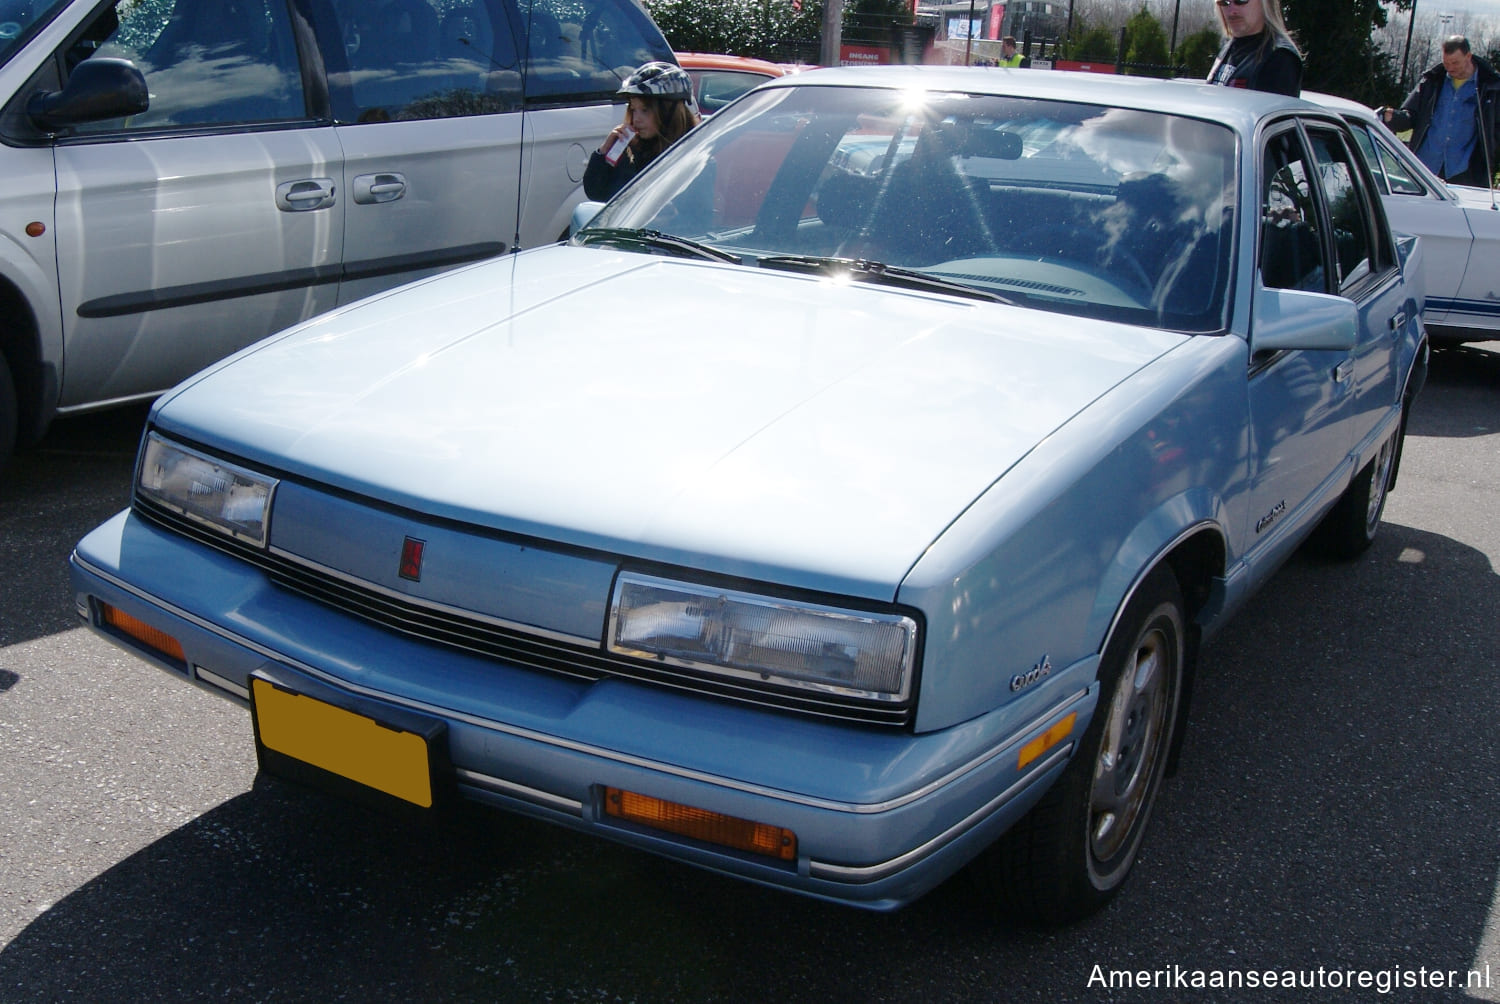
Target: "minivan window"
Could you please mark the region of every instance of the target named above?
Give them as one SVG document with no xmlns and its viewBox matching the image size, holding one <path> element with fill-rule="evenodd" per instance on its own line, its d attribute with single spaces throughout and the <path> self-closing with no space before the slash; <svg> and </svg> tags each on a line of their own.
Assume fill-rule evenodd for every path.
<svg viewBox="0 0 1500 1004">
<path fill-rule="evenodd" d="M 506 6 L 497 0 L 333 0 L 342 48 L 325 54 L 329 70 L 329 83 L 336 119 L 342 122 L 381 122 L 488 114 L 518 109 L 521 101 L 521 67 Z"/>
<path fill-rule="evenodd" d="M 660 41 L 660 35 L 645 13 L 630 0 L 520 0 L 520 14 L 526 23 L 529 40 L 526 91 L 528 101 L 546 103 L 610 98 L 627 76 L 641 64 L 655 60 L 676 62 L 674 54 Z"/>
<path fill-rule="evenodd" d="M 14 53 L 20 51 L 25 41 L 43 24 L 50 19 L 55 10 L 64 5 L 68 0 L 0 0 L 0 65 L 4 65 Z"/>
<path fill-rule="evenodd" d="M 151 97 L 149 110 L 125 119 L 112 119 L 76 126 L 76 132 L 92 133 L 300 119 L 306 116 L 303 87 L 290 20 L 284 0 L 161 0 L 155 3 L 120 0 L 102 9 L 64 56 L 70 68 L 92 55 L 128 58 L 144 73 Z"/>
<path fill-rule="evenodd" d="M 491 114 L 518 109 L 524 99 L 539 104 L 576 104 L 608 100 L 637 65 L 653 60 L 676 61 L 652 22 L 632 0 L 332 0 L 338 43 L 322 40 L 335 119 L 342 123 L 382 122 Z M 525 47 L 517 46 L 518 37 L 530 40 Z"/>
</svg>

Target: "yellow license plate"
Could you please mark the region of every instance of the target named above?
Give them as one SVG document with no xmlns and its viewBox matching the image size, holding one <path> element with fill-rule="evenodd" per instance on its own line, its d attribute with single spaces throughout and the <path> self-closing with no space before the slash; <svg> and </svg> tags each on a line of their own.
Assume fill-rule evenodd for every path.
<svg viewBox="0 0 1500 1004">
<path fill-rule="evenodd" d="M 300 694 L 285 691 L 258 677 L 252 679 L 253 699 L 261 743 L 267 748 L 425 808 L 434 805 L 427 742 L 420 734 L 388 727 L 375 720 Z"/>
</svg>

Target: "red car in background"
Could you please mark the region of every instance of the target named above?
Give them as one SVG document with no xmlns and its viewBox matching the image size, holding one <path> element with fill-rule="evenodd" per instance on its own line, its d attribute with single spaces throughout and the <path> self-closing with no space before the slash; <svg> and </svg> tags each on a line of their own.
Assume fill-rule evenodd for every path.
<svg viewBox="0 0 1500 1004">
<path fill-rule="evenodd" d="M 710 115 L 741 95 L 769 79 L 795 72 L 792 68 L 764 60 L 741 56 L 687 52 L 677 54 L 679 64 L 693 80 L 694 93 L 701 115 Z"/>
</svg>

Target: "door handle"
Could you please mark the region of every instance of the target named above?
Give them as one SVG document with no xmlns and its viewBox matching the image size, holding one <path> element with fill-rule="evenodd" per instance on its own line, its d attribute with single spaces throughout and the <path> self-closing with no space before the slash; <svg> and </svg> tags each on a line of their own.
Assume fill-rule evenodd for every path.
<svg viewBox="0 0 1500 1004">
<path fill-rule="evenodd" d="M 404 195 L 407 185 L 404 176 L 398 173 L 376 173 L 356 176 L 353 180 L 353 201 L 358 204 L 376 204 L 389 202 L 399 199 Z"/>
<path fill-rule="evenodd" d="M 1398 331 L 1404 326 L 1406 319 L 1406 314 L 1404 310 L 1399 311 L 1390 318 L 1390 329 L 1394 331 Z"/>
<path fill-rule="evenodd" d="M 278 209 L 287 212 L 303 212 L 327 208 L 335 204 L 336 186 L 331 178 L 316 178 L 289 182 L 278 185 L 275 191 L 275 201 Z"/>
<path fill-rule="evenodd" d="M 1346 359 L 1335 366 L 1332 376 L 1335 382 L 1342 383 L 1346 381 L 1352 376 L 1353 370 L 1353 366 L 1352 361 Z"/>
</svg>

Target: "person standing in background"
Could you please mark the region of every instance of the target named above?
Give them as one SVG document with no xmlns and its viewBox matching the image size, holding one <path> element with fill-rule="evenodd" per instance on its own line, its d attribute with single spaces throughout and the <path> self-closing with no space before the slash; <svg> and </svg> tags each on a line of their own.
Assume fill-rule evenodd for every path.
<svg viewBox="0 0 1500 1004">
<path fill-rule="evenodd" d="M 1212 84 L 1244 88 L 1296 96 L 1300 95 L 1303 67 L 1302 55 L 1285 25 L 1279 0 L 1214 0 L 1225 39 L 1206 80 Z"/>
<path fill-rule="evenodd" d="M 1496 105 L 1500 98 L 1500 76 L 1487 62 L 1473 55 L 1467 38 L 1455 34 L 1442 42 L 1442 61 L 1427 70 L 1399 109 L 1381 108 L 1376 111 L 1392 131 L 1412 130 L 1409 147 L 1437 176 L 1454 184 L 1490 187 L 1494 172 L 1497 141 Z"/>
<path fill-rule="evenodd" d="M 693 100 L 691 79 L 685 71 L 672 63 L 650 62 L 641 66 L 624 81 L 616 96 L 626 98 L 627 104 L 623 122 L 615 127 L 591 156 L 585 171 L 583 185 L 586 196 L 591 200 L 602 201 L 609 199 L 663 151 L 701 121 Z"/>
<path fill-rule="evenodd" d="M 1017 40 L 1012 36 L 1005 36 L 1001 41 L 1001 55 L 995 65 L 1000 67 L 1025 68 L 1030 66 L 1030 57 L 1022 55 L 1017 52 Z"/>
</svg>

